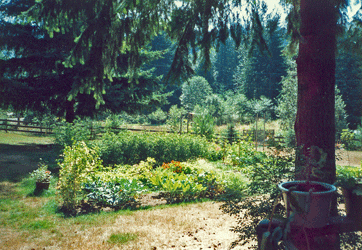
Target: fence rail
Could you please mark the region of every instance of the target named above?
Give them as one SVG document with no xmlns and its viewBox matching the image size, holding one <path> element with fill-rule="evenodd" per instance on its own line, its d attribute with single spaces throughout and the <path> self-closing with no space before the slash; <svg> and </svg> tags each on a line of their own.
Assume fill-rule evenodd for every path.
<svg viewBox="0 0 362 250">
<path fill-rule="evenodd" d="M 30 124 L 19 119 L 0 119 L 0 130 L 6 131 L 6 132 L 10 131 L 23 132 L 33 133 L 46 134 L 51 134 L 53 133 L 51 128 L 42 126 L 38 123 L 31 122 L 35 125 L 27 125 Z"/>
<path fill-rule="evenodd" d="M 50 126 L 46 127 L 40 125 L 42 124 L 31 122 L 32 125 L 20 119 L 0 119 L 0 130 L 7 131 L 5 132 L 12 131 L 29 133 L 46 134 L 53 134 L 52 128 Z M 274 139 L 274 141 L 279 143 L 283 143 L 284 138 L 279 136 L 275 136 L 275 130 L 248 130 L 244 129 L 238 132 L 241 139 L 261 142 L 264 142 L 270 139 Z M 125 130 L 139 132 L 145 131 L 150 132 L 162 132 L 171 133 L 170 130 L 163 129 L 157 130 L 158 129 L 143 127 L 145 128 L 129 128 L 125 127 L 115 128 L 107 128 L 103 126 L 93 127 L 92 125 L 88 127 L 91 131 L 91 137 L 95 138 L 97 133 L 103 134 L 106 130 L 106 129 L 110 129 L 115 132 L 119 132 Z M 220 134 L 215 136 L 219 138 L 223 137 Z"/>
</svg>

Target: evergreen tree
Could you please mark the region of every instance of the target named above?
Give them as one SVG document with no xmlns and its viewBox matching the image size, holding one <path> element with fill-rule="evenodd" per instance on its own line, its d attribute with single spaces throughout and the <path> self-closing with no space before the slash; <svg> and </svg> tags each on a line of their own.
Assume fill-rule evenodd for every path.
<svg viewBox="0 0 362 250">
<path fill-rule="evenodd" d="M 234 83 L 238 91 L 246 95 L 247 98 L 251 99 L 255 98 L 257 99 L 263 96 L 273 100 L 278 96 L 280 89 L 279 84 L 282 76 L 286 75 L 286 65 L 282 56 L 284 30 L 279 27 L 279 16 L 277 15 L 273 17 L 265 17 L 267 24 L 267 28 L 264 34 L 268 43 L 269 53 L 262 51 L 258 48 L 253 48 L 249 51 L 248 44 L 244 44 L 239 51 L 240 55 L 240 62 L 234 74 Z"/>
<path fill-rule="evenodd" d="M 87 78 L 90 69 L 87 65 L 80 63 L 75 64 L 71 67 L 65 67 L 62 61 L 66 61 L 76 45 L 72 32 L 54 33 L 51 38 L 44 26 L 33 22 L 29 23 L 17 17 L 35 2 L 30 0 L 17 0 L 1 4 L 0 9 L 3 14 L 0 29 L 1 34 L 0 47 L 6 52 L 0 62 L 0 105 L 5 108 L 10 106 L 19 111 L 33 110 L 42 113 L 49 110 L 54 114 L 61 117 L 65 115 L 67 122 L 73 122 L 75 115 L 92 116 L 98 111 L 106 109 L 116 112 L 123 110 L 130 112 L 161 105 L 166 103 L 166 99 L 170 94 L 161 94 L 162 86 L 158 78 L 152 76 L 152 70 L 142 71 L 141 67 L 147 62 L 161 57 L 161 52 L 142 52 L 137 63 L 140 67 L 138 80 L 127 77 L 127 71 L 121 68 L 113 72 L 112 79 L 102 79 L 106 86 L 103 93 L 104 101 L 100 109 L 96 110 L 97 102 L 96 92 L 89 85 L 81 86 L 83 78 Z M 129 54 L 118 54 L 117 60 L 127 67 Z"/>
<path fill-rule="evenodd" d="M 362 107 L 362 98 L 361 100 L 362 92 L 362 58 L 360 52 L 362 51 L 355 50 L 348 45 L 354 44 L 355 37 L 353 37 L 353 25 L 349 31 L 339 38 L 338 46 L 339 52 L 336 57 L 336 83 L 341 93 L 343 100 L 346 105 L 346 111 L 348 115 L 347 121 L 350 129 L 356 129 L 361 122 L 362 110 L 356 107 Z"/>
</svg>

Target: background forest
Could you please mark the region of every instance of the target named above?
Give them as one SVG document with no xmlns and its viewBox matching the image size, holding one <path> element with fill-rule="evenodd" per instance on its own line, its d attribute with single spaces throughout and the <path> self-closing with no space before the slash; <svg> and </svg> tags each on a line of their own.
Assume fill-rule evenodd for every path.
<svg viewBox="0 0 362 250">
<path fill-rule="evenodd" d="M 128 71 L 132 51 L 127 48 L 117 56 L 117 63 L 122 66 L 112 71 L 111 76 L 103 78 L 104 85 L 95 86 L 85 80 L 90 78 L 96 81 L 98 67 L 96 58 L 78 62 L 71 58 L 78 53 L 78 41 L 73 34 L 81 32 L 81 28 L 76 25 L 52 32 L 49 26 L 35 21 L 29 10 L 24 16 L 24 12 L 35 3 L 31 0 L 6 1 L 0 5 L 1 16 L 0 93 L 0 104 L 4 115 L 6 111 L 30 121 L 59 118 L 72 123 L 76 117 L 90 117 L 102 121 L 111 114 L 121 115 L 124 123 L 159 124 L 174 123 L 171 118 L 189 113 L 212 117 L 211 122 L 217 125 L 254 122 L 257 116 L 270 120 L 280 119 L 282 134 L 292 146 L 294 135 L 293 127 L 296 113 L 297 85 L 297 74 L 295 62 L 295 54 L 288 48 L 292 38 L 287 34 L 286 22 L 276 10 L 268 10 L 266 4 L 257 9 L 260 22 L 259 33 L 265 40 L 257 46 L 252 40 L 256 36 L 246 36 L 240 40 L 239 46 L 235 46 L 232 31 L 229 38 L 225 36 L 224 42 L 219 42 L 211 50 L 209 61 L 205 60 L 200 49 L 188 54 L 189 60 L 194 62 L 193 73 L 188 79 L 180 78 L 174 79 L 168 75 L 173 66 L 173 56 L 177 48 L 176 43 L 169 34 L 162 32 L 145 42 L 144 49 L 140 50 L 135 63 L 137 68 L 136 77 Z M 359 38 L 353 30 L 355 25 L 350 19 L 348 23 L 349 31 L 338 37 L 338 47 L 336 74 L 336 134 L 339 139 L 343 129 L 356 130 L 361 122 L 361 72 L 361 56 L 353 51 L 347 44 Z M 238 32 L 248 34 L 247 25 L 243 27 L 238 26 Z M 96 52 L 98 44 L 90 48 Z"/>
</svg>

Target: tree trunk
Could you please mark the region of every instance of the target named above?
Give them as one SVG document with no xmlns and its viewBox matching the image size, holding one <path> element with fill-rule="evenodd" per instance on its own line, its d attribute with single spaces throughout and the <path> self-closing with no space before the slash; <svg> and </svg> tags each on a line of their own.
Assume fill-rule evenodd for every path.
<svg viewBox="0 0 362 250">
<path fill-rule="evenodd" d="M 336 9 L 331 0 L 301 0 L 300 6 L 301 20 L 301 24 L 300 31 L 302 36 L 299 45 L 299 54 L 297 60 L 298 88 L 298 106 L 295 127 L 297 146 L 301 149 L 301 153 L 307 157 L 314 157 L 318 159 L 318 155 L 310 154 L 309 150 L 312 146 L 316 146 L 324 151 L 327 155 L 327 159 L 323 168 L 324 176 L 311 178 L 312 179 L 329 183 L 333 183 L 335 179 L 335 111 L 334 107 L 335 99 L 335 76 L 336 20 L 337 14 Z M 296 179 L 307 179 L 306 173 L 299 173 L 306 166 L 302 166 L 300 155 L 297 154 L 296 167 Z"/>
<path fill-rule="evenodd" d="M 73 123 L 75 118 L 75 113 L 74 106 L 75 102 L 74 100 L 70 101 L 67 100 L 65 106 L 66 106 L 65 109 L 65 118 L 67 123 Z"/>
</svg>

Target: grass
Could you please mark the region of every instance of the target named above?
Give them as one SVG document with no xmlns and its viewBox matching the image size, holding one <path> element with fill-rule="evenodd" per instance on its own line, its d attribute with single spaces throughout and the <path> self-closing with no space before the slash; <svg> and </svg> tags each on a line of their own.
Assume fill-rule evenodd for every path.
<svg viewBox="0 0 362 250">
<path fill-rule="evenodd" d="M 56 172 L 56 160 L 59 156 L 61 150 L 53 144 L 53 138 L 48 136 L 44 136 L 25 133 L 5 133 L 4 131 L 0 131 L 0 181 L 6 181 L 17 182 L 28 176 L 30 172 L 38 167 L 40 159 L 49 164 L 49 168 L 52 172 Z"/>
<path fill-rule="evenodd" d="M 121 246 L 121 249 L 150 249 L 151 245 L 159 246 L 163 245 L 172 248 L 172 244 L 182 244 L 177 242 L 169 243 L 175 239 L 181 238 L 184 234 L 205 226 L 205 221 L 217 233 L 222 231 L 219 227 L 225 224 L 214 225 L 214 216 L 223 216 L 217 203 L 206 201 L 149 207 L 138 210 L 103 211 L 86 214 L 74 217 L 65 216 L 59 209 L 59 203 L 56 192 L 57 177 L 52 179 L 49 190 L 34 195 L 35 185 L 34 181 L 28 178 L 29 172 L 37 167 L 40 158 L 46 159 L 50 164 L 55 164 L 55 159 L 59 156 L 59 152 L 52 145 L 52 138 L 35 135 L 16 133 L 0 133 L 0 239 L 1 249 L 41 249 L 45 248 L 66 249 L 109 249 Z M 205 162 L 199 162 L 206 169 L 213 169 Z M 222 165 L 220 165 L 215 171 L 222 172 Z M 230 219 L 226 214 L 224 219 Z"/>
<path fill-rule="evenodd" d="M 222 215 L 217 204 L 209 201 L 205 202 L 184 203 L 177 205 L 164 205 L 141 210 L 122 210 L 114 212 L 108 212 L 104 211 L 86 214 L 74 217 L 65 217 L 58 209 L 58 203 L 55 194 L 55 182 L 51 183 L 49 191 L 44 192 L 38 196 L 31 194 L 35 187 L 29 179 L 25 179 L 17 183 L 1 182 L 0 187 L 0 237 L 3 249 L 15 249 L 28 248 L 41 249 L 53 246 L 58 249 L 109 249 L 116 245 L 122 245 L 122 249 L 149 249 L 149 246 L 156 242 L 161 241 L 167 244 L 171 237 L 181 237 L 184 233 L 197 229 L 207 219 Z"/>
<path fill-rule="evenodd" d="M 15 132 L 7 133 L 3 131 L 0 131 L 0 144 L 13 145 L 26 145 L 33 144 L 44 145 L 51 144 L 55 143 L 53 137 L 49 136 L 40 135 L 29 133 Z"/>
<path fill-rule="evenodd" d="M 115 234 L 111 234 L 111 236 L 109 238 L 108 242 L 114 244 L 124 244 L 130 241 L 136 240 L 138 238 L 138 234 L 134 233 L 113 233 Z"/>
</svg>

